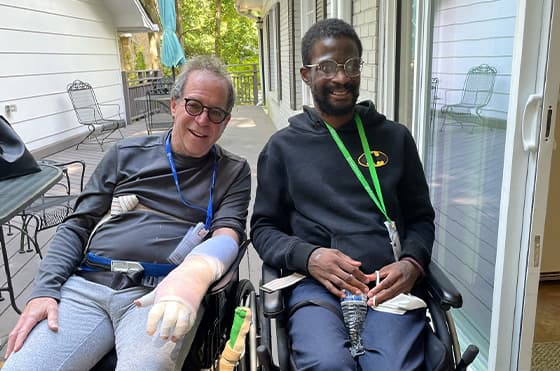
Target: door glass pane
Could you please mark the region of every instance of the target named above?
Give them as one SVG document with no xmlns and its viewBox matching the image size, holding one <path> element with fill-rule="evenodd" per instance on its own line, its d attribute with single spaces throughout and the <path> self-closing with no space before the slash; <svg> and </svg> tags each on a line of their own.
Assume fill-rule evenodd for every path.
<svg viewBox="0 0 560 371">
<path fill-rule="evenodd" d="M 395 75 L 398 94 L 396 95 L 395 104 L 396 120 L 411 127 L 412 121 L 414 90 L 414 81 L 416 34 L 416 12 L 417 0 L 397 2 L 397 9 L 399 16 L 399 35 L 397 49 L 398 73 Z"/>
<path fill-rule="evenodd" d="M 472 370 L 487 370 L 492 310 L 493 289 L 503 165 L 516 9 L 515 0 L 475 2 L 464 0 L 439 0 L 433 2 L 433 37 L 431 70 L 432 90 L 424 164 L 431 191 L 432 201 L 436 210 L 436 240 L 432 257 L 446 272 L 462 293 L 464 304 L 462 309 L 454 313 L 463 348 L 469 343 L 475 343 L 482 350 Z"/>
</svg>

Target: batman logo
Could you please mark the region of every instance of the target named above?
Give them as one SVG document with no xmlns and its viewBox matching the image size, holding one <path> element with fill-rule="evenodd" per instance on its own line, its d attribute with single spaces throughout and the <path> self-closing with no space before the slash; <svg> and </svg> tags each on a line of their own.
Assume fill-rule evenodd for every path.
<svg viewBox="0 0 560 371">
<path fill-rule="evenodd" d="M 388 155 L 383 152 L 375 150 L 372 150 L 371 152 L 373 160 L 374 160 L 376 168 L 384 166 L 388 164 L 389 160 Z M 367 160 L 365 156 L 365 154 L 361 154 L 358 159 L 358 162 L 360 166 L 367 167 Z"/>
</svg>

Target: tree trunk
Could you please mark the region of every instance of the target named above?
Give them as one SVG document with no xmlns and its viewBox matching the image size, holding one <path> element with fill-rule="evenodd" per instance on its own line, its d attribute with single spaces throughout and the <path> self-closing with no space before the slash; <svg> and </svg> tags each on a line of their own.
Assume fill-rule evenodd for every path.
<svg viewBox="0 0 560 371">
<path fill-rule="evenodd" d="M 147 52 L 147 57 L 145 54 L 145 59 L 147 62 L 148 68 L 153 69 L 161 69 L 160 57 L 161 41 L 160 41 L 163 30 L 159 15 L 158 8 L 157 0 L 142 0 L 142 3 L 148 15 L 152 21 L 158 25 L 160 31 L 156 33 L 152 32 L 148 32 L 148 39 L 149 49 Z"/>
<path fill-rule="evenodd" d="M 176 21 L 176 32 L 177 36 L 182 48 L 186 55 L 185 41 L 184 43 L 183 30 L 181 8 L 181 0 L 177 0 L 175 1 Z"/>
<path fill-rule="evenodd" d="M 220 30 L 221 20 L 221 9 L 222 1 L 220 0 L 216 0 L 216 13 L 215 34 L 215 55 L 218 57 L 222 56 L 221 55 L 220 44 L 221 34 Z"/>
</svg>

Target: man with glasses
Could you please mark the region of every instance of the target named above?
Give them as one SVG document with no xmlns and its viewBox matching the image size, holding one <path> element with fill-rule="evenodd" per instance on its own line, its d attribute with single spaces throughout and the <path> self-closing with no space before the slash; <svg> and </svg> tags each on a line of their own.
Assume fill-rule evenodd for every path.
<svg viewBox="0 0 560 371">
<path fill-rule="evenodd" d="M 191 343 L 203 309 L 199 307 L 206 290 L 229 266 L 237 255 L 238 245 L 244 239 L 250 192 L 250 170 L 247 161 L 227 151 L 216 144 L 229 122 L 235 99 L 233 86 L 222 62 L 210 57 L 198 57 L 190 60 L 178 77 L 171 94 L 171 111 L 175 121 L 172 129 L 164 135 L 131 138 L 120 141 L 108 151 L 94 172 L 76 204 L 75 212 L 59 227 L 39 270 L 31 296 L 14 330 L 10 333 L 4 370 L 58 369 L 71 370 L 89 370 L 112 348 L 116 348 L 119 369 L 180 370 Z"/>
<path fill-rule="evenodd" d="M 418 297 L 406 294 L 423 292 L 418 285 L 430 261 L 434 234 L 434 212 L 430 202 L 427 184 L 413 138 L 405 126 L 388 120 L 376 110 L 371 100 L 357 103 L 362 66 L 362 44 L 353 28 L 342 20 L 328 19 L 314 24 L 303 37 L 301 50 L 303 63 L 299 73 L 312 92 L 314 107 L 304 107 L 303 112 L 290 118 L 288 126 L 273 135 L 260 153 L 257 173 L 258 183 L 251 223 L 252 243 L 265 263 L 282 270 L 284 276 L 296 271 L 306 277 L 287 290 L 286 299 L 291 354 L 297 370 L 423 370 L 432 367 L 424 358 L 426 329 L 425 304 Z M 357 318 L 343 317 L 340 301 L 354 295 L 363 299 L 362 306 L 368 305 L 363 326 Z"/>
</svg>

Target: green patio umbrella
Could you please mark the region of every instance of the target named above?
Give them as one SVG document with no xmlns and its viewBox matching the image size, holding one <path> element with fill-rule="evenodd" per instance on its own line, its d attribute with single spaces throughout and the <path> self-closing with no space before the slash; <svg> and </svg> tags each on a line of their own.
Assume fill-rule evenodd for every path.
<svg viewBox="0 0 560 371">
<path fill-rule="evenodd" d="M 163 29 L 163 36 L 161 54 L 161 60 L 162 64 L 168 67 L 171 67 L 173 71 L 173 77 L 175 77 L 175 67 L 185 63 L 186 59 L 184 52 L 175 32 L 176 28 L 176 23 L 175 0 L 158 0 L 158 8 Z"/>
</svg>

